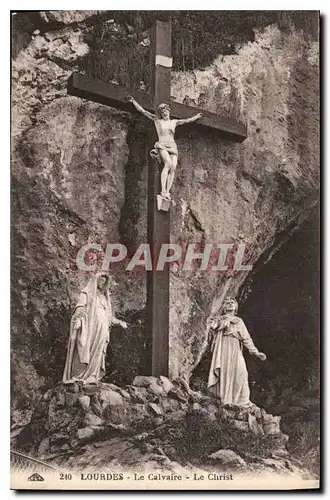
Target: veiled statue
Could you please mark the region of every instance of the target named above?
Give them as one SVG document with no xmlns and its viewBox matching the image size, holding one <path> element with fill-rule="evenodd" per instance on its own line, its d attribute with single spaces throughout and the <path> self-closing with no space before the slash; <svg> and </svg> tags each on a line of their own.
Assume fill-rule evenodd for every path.
<svg viewBox="0 0 330 500">
<path fill-rule="evenodd" d="M 110 287 L 113 282 L 108 274 L 100 273 L 91 277 L 86 287 L 82 290 L 72 316 L 70 326 L 70 333 L 67 351 L 67 355 L 63 378 L 63 383 L 71 383 L 76 381 L 80 381 L 84 383 L 96 383 L 102 379 L 105 373 L 105 358 L 110 336 L 110 328 L 112 324 L 118 324 L 126 329 L 127 323 L 118 319 L 114 316 L 111 304 L 111 294 Z"/>
<path fill-rule="evenodd" d="M 208 388 L 216 397 L 220 398 L 223 404 L 230 404 L 240 406 L 248 406 L 251 404 L 250 399 L 250 392 L 248 380 L 248 374 L 245 361 L 243 355 L 243 348 L 246 348 L 250 354 L 255 356 L 262 361 L 266 361 L 266 355 L 258 350 L 254 344 L 242 319 L 237 316 L 238 304 L 236 300 L 232 298 L 228 298 L 224 302 L 222 310 L 222 314 L 212 320 L 210 324 L 210 337 L 212 356 L 208 381 Z"/>
</svg>

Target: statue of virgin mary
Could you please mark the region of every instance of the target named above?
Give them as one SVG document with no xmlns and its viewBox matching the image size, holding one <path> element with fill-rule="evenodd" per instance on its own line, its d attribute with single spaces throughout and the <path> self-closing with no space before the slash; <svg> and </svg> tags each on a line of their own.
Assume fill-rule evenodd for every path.
<svg viewBox="0 0 330 500">
<path fill-rule="evenodd" d="M 102 273 L 91 277 L 86 287 L 82 290 L 72 316 L 70 326 L 70 333 L 67 351 L 67 355 L 63 378 L 63 383 L 71 383 L 77 381 L 81 381 L 84 383 L 95 383 L 101 380 L 105 373 L 105 357 L 109 340 L 110 330 L 111 324 L 118 324 L 126 329 L 127 323 L 117 319 L 113 314 L 111 305 L 110 278 L 107 274 Z"/>
</svg>

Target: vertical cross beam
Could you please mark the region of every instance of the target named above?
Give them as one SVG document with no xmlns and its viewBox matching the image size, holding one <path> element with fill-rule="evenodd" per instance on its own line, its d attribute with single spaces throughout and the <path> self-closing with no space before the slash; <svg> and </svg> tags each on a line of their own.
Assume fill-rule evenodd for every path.
<svg viewBox="0 0 330 500">
<path fill-rule="evenodd" d="M 163 271 L 152 270 L 147 273 L 147 327 L 149 344 L 147 349 L 148 355 L 148 370 L 153 376 L 168 375 L 169 347 L 169 265 L 166 263 Z M 171 77 L 172 60 L 171 55 L 171 24 L 166 22 L 157 21 L 151 30 L 150 51 L 150 95 L 156 111 L 159 104 L 170 100 Z M 170 211 L 166 212 L 157 210 L 157 196 L 160 191 L 160 180 L 161 166 L 148 154 L 148 242 L 152 251 L 154 266 L 159 254 L 160 249 L 163 243 L 170 243 Z M 152 148 L 157 138 L 155 130 L 151 130 L 149 137 L 148 152 Z"/>
</svg>

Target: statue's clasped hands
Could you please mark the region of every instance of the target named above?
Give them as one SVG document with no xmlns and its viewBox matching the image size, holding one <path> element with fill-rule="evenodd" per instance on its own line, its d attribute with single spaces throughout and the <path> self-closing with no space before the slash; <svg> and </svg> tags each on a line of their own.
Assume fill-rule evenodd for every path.
<svg viewBox="0 0 330 500">
<path fill-rule="evenodd" d="M 81 317 L 79 317 L 74 320 L 74 325 L 73 325 L 75 329 L 79 329 L 82 325 L 82 322 Z"/>
<path fill-rule="evenodd" d="M 218 322 L 216 318 L 209 317 L 206 321 L 207 330 L 212 329 L 216 329 L 218 325 Z"/>
<path fill-rule="evenodd" d="M 74 329 L 78 329 L 82 327 L 82 319 L 83 319 L 85 315 L 81 308 L 78 308 L 78 309 L 75 314 L 75 316 L 73 320 L 73 327 Z"/>
</svg>

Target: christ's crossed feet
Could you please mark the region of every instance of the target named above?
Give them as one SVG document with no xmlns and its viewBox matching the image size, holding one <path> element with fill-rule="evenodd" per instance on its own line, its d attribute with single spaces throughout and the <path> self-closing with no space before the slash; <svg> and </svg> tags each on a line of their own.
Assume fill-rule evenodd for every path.
<svg viewBox="0 0 330 500">
<path fill-rule="evenodd" d="M 169 200 L 169 201 L 171 200 L 171 196 L 169 192 L 162 191 L 161 194 L 161 196 L 165 199 Z"/>
</svg>

